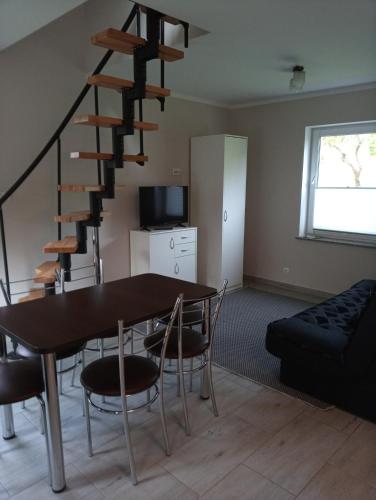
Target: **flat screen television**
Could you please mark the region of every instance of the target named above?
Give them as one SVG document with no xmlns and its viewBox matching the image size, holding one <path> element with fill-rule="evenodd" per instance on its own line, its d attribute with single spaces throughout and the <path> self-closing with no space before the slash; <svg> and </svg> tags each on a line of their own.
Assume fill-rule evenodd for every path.
<svg viewBox="0 0 376 500">
<path fill-rule="evenodd" d="M 139 200 L 140 222 L 140 227 L 155 227 L 172 226 L 188 222 L 188 186 L 149 186 L 147 187 L 139 187 Z"/>
</svg>

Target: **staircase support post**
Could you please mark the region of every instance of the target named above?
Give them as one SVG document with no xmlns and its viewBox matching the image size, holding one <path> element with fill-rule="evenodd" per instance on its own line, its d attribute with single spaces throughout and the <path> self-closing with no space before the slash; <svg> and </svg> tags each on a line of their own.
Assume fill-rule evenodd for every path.
<svg viewBox="0 0 376 500">
<path fill-rule="evenodd" d="M 3 210 L 1 206 L 0 208 L 0 225 L 1 241 L 2 247 L 3 261 L 5 280 L 5 284 L 7 292 L 9 299 L 11 298 L 11 294 L 9 278 L 9 271 L 8 262 L 7 251 L 5 235 L 4 221 L 3 214 Z"/>
<path fill-rule="evenodd" d="M 99 238 L 99 228 L 97 227 L 93 227 L 93 260 L 95 272 L 95 281 L 97 285 L 101 284 L 102 282 L 102 273 L 101 271 L 102 267 L 100 255 Z"/>
<path fill-rule="evenodd" d="M 61 185 L 62 181 L 61 172 L 61 140 L 60 135 L 57 140 L 57 182 L 58 186 Z M 62 211 L 62 197 L 61 192 L 58 188 L 57 195 L 57 212 L 58 216 L 60 216 Z M 61 226 L 61 222 L 58 222 L 58 240 L 61 240 L 62 232 Z"/>
</svg>

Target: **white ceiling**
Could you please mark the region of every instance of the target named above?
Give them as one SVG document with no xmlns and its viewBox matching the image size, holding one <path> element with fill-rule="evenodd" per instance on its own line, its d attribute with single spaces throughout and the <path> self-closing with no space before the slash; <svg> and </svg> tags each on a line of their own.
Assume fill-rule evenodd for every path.
<svg viewBox="0 0 376 500">
<path fill-rule="evenodd" d="M 74 8 L 86 2 L 88 0 L 0 0 L 0 51 L 8 47 L 70 11 Z"/>
<path fill-rule="evenodd" d="M 144 2 L 155 9 L 186 20 L 210 33 L 193 40 L 184 60 L 168 71 L 168 85 L 181 93 L 229 105 L 274 99 L 283 96 L 290 95 L 288 87 L 292 65 L 301 64 L 306 67 L 306 82 L 304 93 L 346 87 L 376 84 L 376 0 L 179 0 L 153 0 Z"/>
<path fill-rule="evenodd" d="M 175 94 L 227 106 L 233 106 L 291 97 L 288 87 L 292 67 L 297 63 L 306 67 L 306 84 L 301 96 L 344 89 L 376 87 L 376 0 L 144 0 L 143 3 L 163 12 L 187 21 L 202 30 L 195 30 L 196 36 L 191 40 L 183 61 L 166 65 L 166 84 Z M 11 44 L 81 4 L 85 2 L 85 30 L 106 29 L 108 22 L 114 27 L 121 27 L 133 3 L 123 0 L 33 0 L 0 0 L 0 49 Z M 130 57 L 115 54 L 108 72 L 121 73 L 130 78 L 132 69 Z M 78 49 L 87 52 L 88 72 L 100 58 L 99 49 L 92 50 L 89 44 Z M 157 83 L 159 78 L 159 65 L 153 62 L 148 73 L 149 82 Z"/>
</svg>

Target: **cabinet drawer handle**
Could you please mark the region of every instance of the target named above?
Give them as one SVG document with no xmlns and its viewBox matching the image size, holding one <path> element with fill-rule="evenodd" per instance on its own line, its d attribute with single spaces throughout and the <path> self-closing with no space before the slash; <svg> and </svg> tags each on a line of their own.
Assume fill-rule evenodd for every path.
<svg viewBox="0 0 376 500">
<path fill-rule="evenodd" d="M 175 267 L 174 271 L 176 275 L 179 274 L 179 266 L 177 262 L 175 265 Z"/>
<path fill-rule="evenodd" d="M 224 222 L 227 222 L 228 217 L 227 210 L 225 210 L 224 213 Z"/>
<path fill-rule="evenodd" d="M 170 240 L 170 248 L 173 249 L 174 249 L 174 240 L 172 237 Z"/>
<path fill-rule="evenodd" d="M 185 236 L 181 236 L 181 239 L 187 239 L 189 238 Z"/>
<path fill-rule="evenodd" d="M 182 254 L 183 253 L 184 253 L 188 251 L 187 249 L 182 249 L 180 250 Z"/>
</svg>

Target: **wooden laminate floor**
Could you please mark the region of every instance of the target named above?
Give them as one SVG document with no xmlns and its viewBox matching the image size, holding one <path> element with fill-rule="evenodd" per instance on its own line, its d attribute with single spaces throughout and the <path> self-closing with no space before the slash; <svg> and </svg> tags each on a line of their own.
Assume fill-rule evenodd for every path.
<svg viewBox="0 0 376 500">
<path fill-rule="evenodd" d="M 81 392 L 77 379 L 75 388 L 70 387 L 70 375 L 66 375 L 61 403 L 66 470 L 68 488 L 57 497 L 51 492 L 47 482 L 47 470 L 44 440 L 40 433 L 38 403 L 29 400 L 24 411 L 18 404 L 15 409 L 17 438 L 9 441 L 0 440 L 0 499 L 72 499 L 183 500 L 203 499 L 208 500 L 314 500 L 359 500 L 376 499 L 376 426 L 337 409 L 326 411 L 316 409 L 301 401 L 268 389 L 220 369 L 215 368 L 215 385 L 220 415 L 217 419 L 212 416 L 210 402 L 200 400 L 197 394 L 198 380 L 194 382 L 194 392 L 188 394 L 192 434 L 189 438 L 183 433 L 181 403 L 176 396 L 174 379 L 170 379 L 167 392 L 168 427 L 171 443 L 172 454 L 169 458 L 164 455 L 157 403 L 150 413 L 146 411 L 131 415 L 132 436 L 139 479 L 139 485 L 133 486 L 130 480 L 128 462 L 120 417 L 93 413 L 93 433 L 94 457 L 87 458 L 85 424 L 82 414 Z"/>
</svg>

